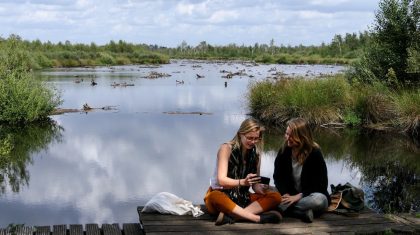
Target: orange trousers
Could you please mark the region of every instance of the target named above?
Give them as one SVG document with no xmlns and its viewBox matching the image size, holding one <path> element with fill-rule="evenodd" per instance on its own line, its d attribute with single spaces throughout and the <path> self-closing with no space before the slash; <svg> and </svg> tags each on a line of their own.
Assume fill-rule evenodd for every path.
<svg viewBox="0 0 420 235">
<path fill-rule="evenodd" d="M 224 192 L 218 190 L 214 190 L 210 187 L 207 192 L 204 198 L 204 201 L 209 214 L 216 214 L 222 212 L 227 214 L 231 214 L 234 208 L 237 204 L 230 199 Z M 250 198 L 251 202 L 257 201 L 262 208 L 263 212 L 271 210 L 276 208 L 280 204 L 281 200 L 281 195 L 277 192 L 269 191 L 265 194 L 250 193 Z"/>
</svg>

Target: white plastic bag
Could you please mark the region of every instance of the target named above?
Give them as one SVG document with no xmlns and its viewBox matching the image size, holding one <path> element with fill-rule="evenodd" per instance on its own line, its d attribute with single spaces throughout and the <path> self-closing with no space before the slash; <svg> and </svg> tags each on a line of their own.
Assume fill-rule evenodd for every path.
<svg viewBox="0 0 420 235">
<path fill-rule="evenodd" d="M 173 194 L 166 192 L 160 192 L 154 196 L 148 201 L 142 210 L 142 212 L 158 212 L 163 214 L 184 215 L 192 215 L 195 217 L 202 216 L 200 215 L 204 214 L 199 207 L 193 205 L 192 202 L 183 199 Z"/>
</svg>

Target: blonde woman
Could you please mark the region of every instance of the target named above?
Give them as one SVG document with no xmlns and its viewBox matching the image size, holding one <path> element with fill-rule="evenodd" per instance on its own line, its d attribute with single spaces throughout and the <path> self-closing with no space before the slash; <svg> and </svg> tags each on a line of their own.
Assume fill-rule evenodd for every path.
<svg viewBox="0 0 420 235">
<path fill-rule="evenodd" d="M 328 183 L 327 168 L 322 153 L 318 144 L 314 142 L 311 131 L 306 121 L 301 118 L 296 118 L 288 121 L 285 136 L 285 141 L 276 158 L 273 178 L 276 187 L 282 196 L 282 201 L 279 207 L 286 215 L 300 218 L 303 221 L 309 223 L 313 221 L 314 214 L 321 214 L 328 206 L 330 202 L 330 197 L 327 191 Z"/>
<path fill-rule="evenodd" d="M 210 214 L 217 215 L 216 225 L 220 225 L 228 223 L 234 223 L 235 219 L 239 219 L 251 221 L 258 223 L 278 223 L 281 219 L 281 215 L 278 211 L 269 211 L 275 209 L 281 201 L 281 197 L 279 193 L 270 191 L 268 185 L 260 184 L 260 167 L 264 127 L 255 120 L 250 118 L 243 121 L 238 131 L 232 140 L 221 145 L 217 154 L 217 159 L 214 173 L 210 181 L 210 187 L 204 199 L 207 209 Z M 255 193 L 250 193 L 249 188 L 252 187 Z"/>
</svg>

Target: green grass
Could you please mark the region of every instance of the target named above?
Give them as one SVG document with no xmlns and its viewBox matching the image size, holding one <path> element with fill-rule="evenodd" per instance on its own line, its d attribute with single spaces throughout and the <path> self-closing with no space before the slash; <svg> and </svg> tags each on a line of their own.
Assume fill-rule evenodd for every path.
<svg viewBox="0 0 420 235">
<path fill-rule="evenodd" d="M 394 90 L 379 82 L 375 82 L 371 84 L 357 83 L 350 83 L 341 75 L 322 78 L 310 79 L 297 78 L 293 79 L 267 80 L 251 84 L 248 91 L 248 104 L 252 115 L 265 122 L 276 125 L 281 125 L 291 118 L 296 117 L 302 117 L 306 119 L 312 124 L 319 125 L 337 123 L 353 127 L 386 128 L 402 128 L 413 136 L 417 136 L 420 131 L 420 88 Z"/>
<path fill-rule="evenodd" d="M 263 120 L 276 124 L 283 123 L 292 117 L 301 117 L 305 118 L 314 124 L 323 124 L 333 122 L 339 122 L 342 118 L 342 109 L 348 106 L 350 98 L 350 86 L 342 76 L 330 77 L 320 79 L 282 79 L 277 82 L 265 81 L 258 83 L 252 84 L 249 89 L 249 104 L 251 112 Z"/>
</svg>

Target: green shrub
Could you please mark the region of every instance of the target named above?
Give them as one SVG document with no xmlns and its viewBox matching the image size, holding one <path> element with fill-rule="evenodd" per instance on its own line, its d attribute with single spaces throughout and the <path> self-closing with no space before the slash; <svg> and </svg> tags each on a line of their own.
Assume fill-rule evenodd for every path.
<svg viewBox="0 0 420 235">
<path fill-rule="evenodd" d="M 116 61 L 117 64 L 120 65 L 124 65 L 131 64 L 130 58 L 129 60 L 127 57 L 123 56 L 117 56 Z"/>
<path fill-rule="evenodd" d="M 344 112 L 343 119 L 344 123 L 349 126 L 354 126 L 352 127 L 358 126 L 362 124 L 362 121 L 358 114 L 355 111 L 351 110 L 347 110 Z"/>
<path fill-rule="evenodd" d="M 54 108 L 59 105 L 61 101 L 55 91 L 46 87 L 45 85 L 31 77 L 27 77 L 22 79 L 15 79 L 12 77 L 1 78 L 0 83 L 0 121 L 14 124 L 31 122 L 47 118 Z"/>
<path fill-rule="evenodd" d="M 109 53 L 105 52 L 101 52 L 100 55 L 99 59 L 98 59 L 100 64 L 107 65 L 113 65 L 117 62 L 115 62 L 115 58 Z"/>
<path fill-rule="evenodd" d="M 0 53 L 0 122 L 4 122 L 13 124 L 33 122 L 34 121 L 47 118 L 53 109 L 60 104 L 61 101 L 57 93 L 38 80 L 35 80 L 31 72 L 31 59 L 24 47 L 23 43 L 17 38 L 9 38 L 2 46 Z"/>
<path fill-rule="evenodd" d="M 275 59 L 273 58 L 274 57 L 268 54 L 263 54 L 262 56 L 258 56 L 255 60 L 256 62 L 263 63 L 274 63 Z"/>
</svg>

